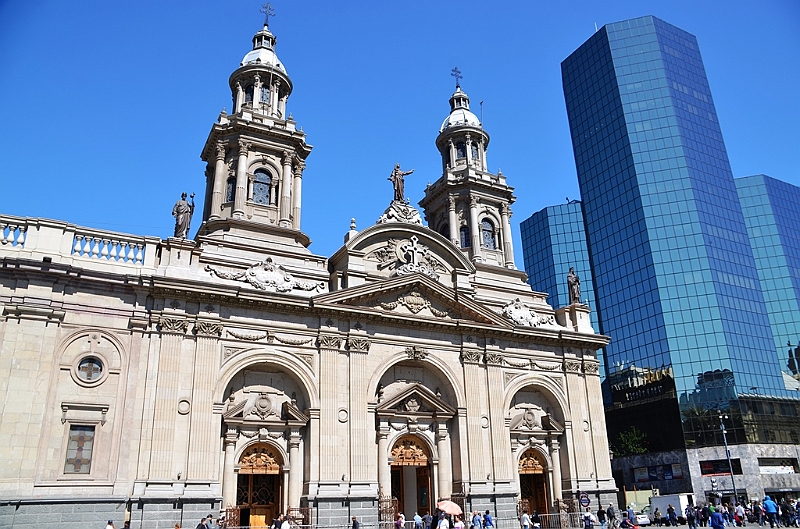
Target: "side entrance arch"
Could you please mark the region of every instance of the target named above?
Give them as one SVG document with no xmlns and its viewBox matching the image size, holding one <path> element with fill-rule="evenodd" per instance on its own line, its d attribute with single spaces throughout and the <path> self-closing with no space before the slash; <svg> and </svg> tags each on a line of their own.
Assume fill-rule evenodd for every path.
<svg viewBox="0 0 800 529">
<path fill-rule="evenodd" d="M 398 438 L 390 451 L 391 469 L 391 497 L 397 498 L 399 512 L 405 513 L 418 512 L 421 516 L 431 511 L 431 457 L 425 444 L 411 434 Z"/>
<path fill-rule="evenodd" d="M 241 522 L 248 521 L 250 528 L 268 527 L 275 516 L 280 510 L 283 492 L 281 480 L 283 463 L 280 452 L 268 444 L 264 443 L 258 443 L 246 448 L 239 460 L 237 482 L 236 503 L 240 513 Z"/>
<path fill-rule="evenodd" d="M 545 459 L 534 449 L 527 449 L 520 458 L 518 468 L 519 472 L 520 492 L 520 498 L 523 509 L 527 508 L 528 512 L 531 513 L 535 510 L 540 514 L 546 514 L 548 511 L 548 499 L 546 463 Z"/>
</svg>

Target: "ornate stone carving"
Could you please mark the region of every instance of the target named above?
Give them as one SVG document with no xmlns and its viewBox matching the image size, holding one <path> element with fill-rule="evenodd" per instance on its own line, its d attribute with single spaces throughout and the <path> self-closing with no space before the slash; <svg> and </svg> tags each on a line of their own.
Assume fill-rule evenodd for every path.
<svg viewBox="0 0 800 529">
<path fill-rule="evenodd" d="M 409 239 L 405 240 L 389 239 L 385 246 L 376 249 L 366 255 L 365 259 L 379 262 L 378 268 L 392 270 L 392 276 L 400 276 L 415 273 L 421 273 L 437 280 L 440 273 L 446 273 L 446 269 L 442 262 L 430 253 L 428 247 L 419 243 L 417 236 L 413 236 Z"/>
<path fill-rule="evenodd" d="M 314 339 L 313 338 L 303 339 L 298 339 L 282 338 L 275 334 L 274 339 L 283 344 L 290 345 L 298 346 L 305 345 L 312 343 Z"/>
<path fill-rule="evenodd" d="M 517 298 L 503 307 L 501 314 L 520 326 L 538 327 L 544 325 L 549 325 L 553 326 L 557 325 L 553 315 L 539 315 L 531 308 L 520 300 L 520 298 Z"/>
<path fill-rule="evenodd" d="M 599 363 L 593 362 L 584 362 L 584 372 L 587 374 L 598 374 L 599 370 Z"/>
<path fill-rule="evenodd" d="M 348 339 L 348 346 L 351 351 L 362 352 L 368 352 L 370 348 L 371 344 L 371 340 L 364 338 L 358 338 L 352 337 Z"/>
<path fill-rule="evenodd" d="M 314 356 L 310 354 L 297 354 L 296 356 L 306 363 L 307 365 L 313 369 L 314 365 L 313 366 L 314 360 Z"/>
<path fill-rule="evenodd" d="M 221 142 L 218 142 L 216 146 L 216 156 L 218 160 L 223 160 L 225 159 L 226 151 L 226 147 L 225 143 Z"/>
<path fill-rule="evenodd" d="M 536 450 L 530 449 L 525 451 L 520 459 L 518 468 L 519 474 L 544 474 L 544 466 L 541 460 L 541 457 Z"/>
<path fill-rule="evenodd" d="M 320 348 L 326 349 L 337 350 L 340 348 L 341 342 L 341 338 L 337 336 L 331 335 L 320 335 L 318 340 Z"/>
<path fill-rule="evenodd" d="M 426 451 L 419 445 L 417 440 L 409 437 L 404 437 L 397 441 L 391 449 L 390 456 L 393 466 L 426 466 L 428 463 L 428 457 Z"/>
<path fill-rule="evenodd" d="M 249 341 L 258 341 L 268 337 L 269 335 L 268 331 L 262 334 L 250 334 L 240 333 L 235 331 L 229 330 L 225 330 L 228 335 L 237 339 Z"/>
<path fill-rule="evenodd" d="M 244 350 L 243 348 L 227 347 L 226 346 L 223 350 L 223 355 L 224 359 L 226 359 Z"/>
<path fill-rule="evenodd" d="M 419 401 L 416 397 L 412 396 L 405 400 L 403 404 L 404 409 L 408 412 L 415 413 L 419 411 L 421 406 Z"/>
<path fill-rule="evenodd" d="M 529 431 L 542 429 L 542 417 L 547 414 L 539 405 L 529 404 L 519 404 L 510 410 L 512 415 L 510 425 L 511 431 Z"/>
<path fill-rule="evenodd" d="M 281 467 L 279 462 L 280 457 L 276 450 L 267 445 L 255 445 L 245 450 L 240 460 L 240 465 L 239 474 L 279 474 Z"/>
<path fill-rule="evenodd" d="M 260 290 L 275 292 L 288 292 L 294 289 L 309 291 L 320 291 L 324 289 L 324 282 L 308 282 L 295 279 L 283 266 L 274 263 L 271 257 L 267 259 L 250 267 L 242 272 L 232 273 L 220 271 L 210 265 L 206 265 L 205 270 L 214 274 L 220 278 L 245 282 Z"/>
<path fill-rule="evenodd" d="M 581 363 L 578 361 L 568 360 L 564 360 L 564 371 L 569 372 L 580 372 L 581 367 Z"/>
<path fill-rule="evenodd" d="M 507 356 L 504 360 L 504 363 L 509 366 L 512 367 L 520 369 L 529 369 L 531 366 L 531 361 L 514 362 L 510 360 Z"/>
<path fill-rule="evenodd" d="M 248 152 L 251 146 L 252 145 L 244 140 L 240 139 L 238 141 L 239 154 L 242 155 L 242 154 L 246 155 Z"/>
<path fill-rule="evenodd" d="M 159 329 L 161 333 L 181 334 L 185 334 L 189 324 L 189 321 L 183 318 L 178 318 L 165 316 L 161 316 L 158 323 Z"/>
<path fill-rule="evenodd" d="M 485 353 L 485 359 L 486 363 L 490 365 L 495 365 L 499 366 L 503 364 L 503 355 L 499 353 Z"/>
<path fill-rule="evenodd" d="M 553 371 L 558 370 L 562 367 L 561 364 L 543 364 L 536 362 L 531 361 L 531 364 L 533 368 L 539 369 L 547 371 Z"/>
<path fill-rule="evenodd" d="M 481 352 L 478 350 L 470 350 L 466 349 L 461 351 L 461 359 L 463 363 L 471 363 L 475 364 L 480 363 L 481 359 Z"/>
<path fill-rule="evenodd" d="M 410 346 L 412 347 L 407 347 L 405 351 L 409 359 L 416 360 L 421 360 L 427 357 L 429 353 L 424 349 L 420 348 L 416 346 Z"/>
<path fill-rule="evenodd" d="M 206 321 L 196 321 L 194 329 L 195 334 L 203 336 L 216 337 L 222 335 L 223 325 L 219 323 Z"/>
<path fill-rule="evenodd" d="M 395 309 L 399 306 L 403 306 L 416 315 L 425 308 L 434 316 L 440 318 L 456 318 L 457 316 L 448 310 L 442 310 L 436 309 L 418 290 L 413 290 L 398 297 L 396 301 L 385 302 L 381 301 L 374 302 L 373 306 L 379 307 L 385 310 L 390 311 Z"/>
<path fill-rule="evenodd" d="M 509 382 L 517 376 L 517 374 L 512 372 L 505 372 L 504 377 L 505 385 L 508 386 Z"/>
<path fill-rule="evenodd" d="M 450 195 L 452 196 L 448 196 L 448 210 L 450 211 L 454 211 L 456 207 L 456 200 L 455 196 Z M 451 232 L 454 228 L 455 227 L 451 227 Z"/>
<path fill-rule="evenodd" d="M 252 415 L 262 420 L 264 420 L 271 416 L 277 416 L 274 403 L 266 393 L 255 393 L 250 395 L 244 406 L 242 416 L 245 419 Z"/>
<path fill-rule="evenodd" d="M 422 220 L 419 211 L 408 203 L 405 203 L 398 200 L 394 200 L 377 221 L 378 224 L 392 222 L 399 222 L 422 225 Z"/>
</svg>

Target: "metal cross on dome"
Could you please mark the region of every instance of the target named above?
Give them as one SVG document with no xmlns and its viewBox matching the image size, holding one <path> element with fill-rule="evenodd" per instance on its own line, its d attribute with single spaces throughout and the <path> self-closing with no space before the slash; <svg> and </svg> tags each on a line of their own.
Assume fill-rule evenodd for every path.
<svg viewBox="0 0 800 529">
<path fill-rule="evenodd" d="M 460 88 L 460 79 L 464 78 L 461 74 L 461 71 L 457 68 L 459 67 L 454 67 L 451 71 L 451 76 L 453 76 L 456 80 L 456 88 Z"/>
<path fill-rule="evenodd" d="M 270 16 L 275 16 L 274 8 L 272 7 L 270 3 L 267 3 L 262 5 L 260 12 L 265 14 L 265 18 L 264 25 L 268 26 Z"/>
</svg>

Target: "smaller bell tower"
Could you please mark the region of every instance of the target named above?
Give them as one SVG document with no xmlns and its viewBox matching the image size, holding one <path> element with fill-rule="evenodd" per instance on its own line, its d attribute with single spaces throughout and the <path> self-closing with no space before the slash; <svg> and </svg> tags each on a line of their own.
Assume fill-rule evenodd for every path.
<svg viewBox="0 0 800 529">
<path fill-rule="evenodd" d="M 442 157 L 443 175 L 427 187 L 424 198 L 418 203 L 423 209 L 429 227 L 448 238 L 475 262 L 515 269 L 510 224 L 511 211 L 510 206 L 516 198 L 502 173 L 493 174 L 488 169 L 486 158 L 489 137 L 478 118 L 470 111 L 469 98 L 460 86 L 461 73 L 455 67 L 452 74 L 456 79 L 456 90 L 450 98 L 450 112 L 442 124 L 436 141 L 436 145 Z"/>
<path fill-rule="evenodd" d="M 205 205 L 202 225 L 197 235 L 213 239 L 239 234 L 256 243 L 265 235 L 293 240 L 307 246 L 311 241 L 300 232 L 302 179 L 306 159 L 313 148 L 305 142 L 305 133 L 297 126 L 286 106 L 294 87 L 284 65 L 275 52 L 276 38 L 268 27 L 270 10 L 262 28 L 253 37 L 251 50 L 246 53 L 239 66 L 230 76 L 229 83 L 232 95 L 232 111 L 229 115 L 223 110 L 214 124 L 201 154 L 201 159 L 207 163 Z"/>
</svg>

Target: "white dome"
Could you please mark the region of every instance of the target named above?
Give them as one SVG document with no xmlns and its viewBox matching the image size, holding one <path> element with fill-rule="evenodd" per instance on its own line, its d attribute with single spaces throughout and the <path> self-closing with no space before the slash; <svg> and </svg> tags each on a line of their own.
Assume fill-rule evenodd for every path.
<svg viewBox="0 0 800 529">
<path fill-rule="evenodd" d="M 273 50 L 265 47 L 259 47 L 248 52 L 244 57 L 242 61 L 242 65 L 257 63 L 273 66 L 286 73 L 286 71 L 284 67 Z"/>
<path fill-rule="evenodd" d="M 452 127 L 465 125 L 468 126 L 480 127 L 481 125 L 476 115 L 467 109 L 463 108 L 456 108 L 449 114 L 440 127 L 440 132 Z"/>
</svg>

